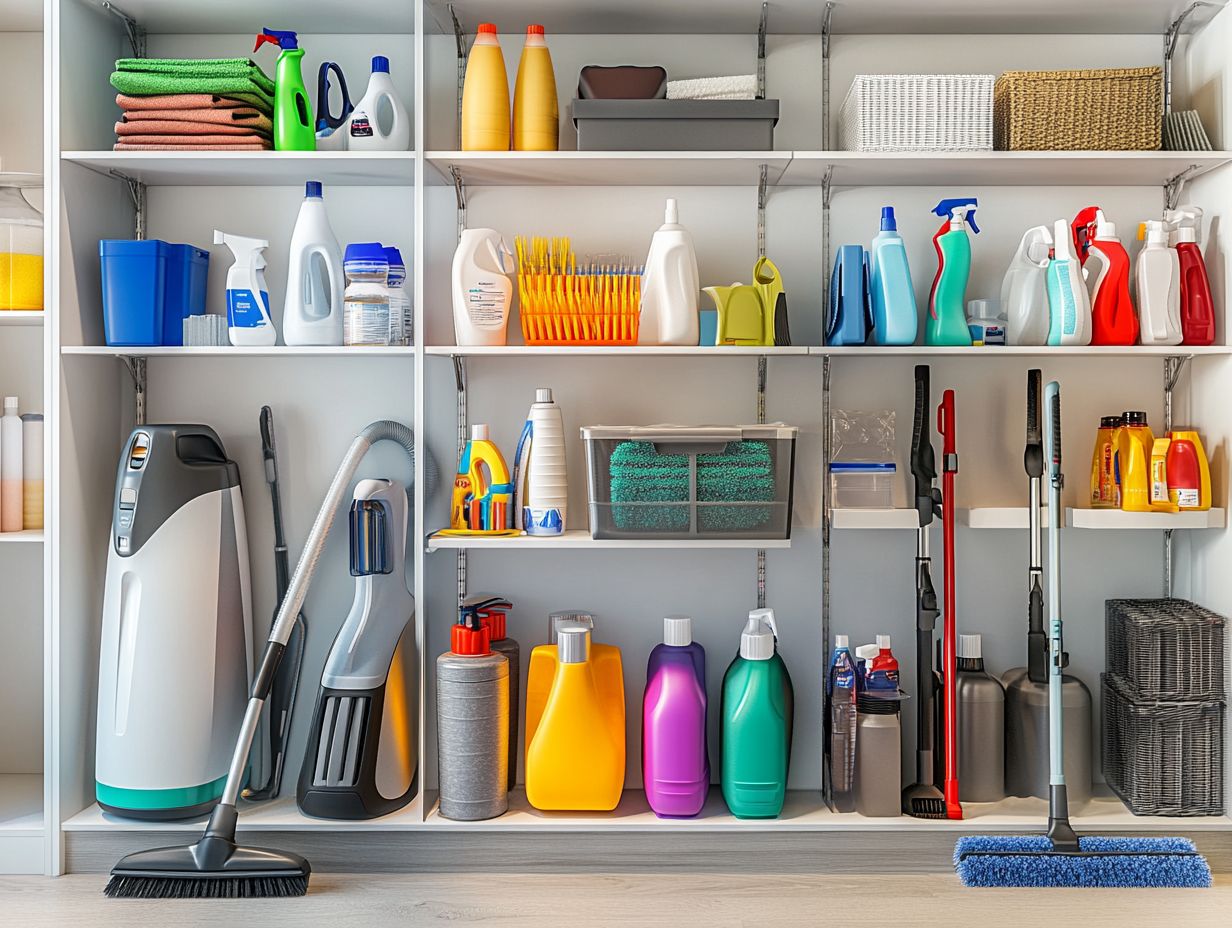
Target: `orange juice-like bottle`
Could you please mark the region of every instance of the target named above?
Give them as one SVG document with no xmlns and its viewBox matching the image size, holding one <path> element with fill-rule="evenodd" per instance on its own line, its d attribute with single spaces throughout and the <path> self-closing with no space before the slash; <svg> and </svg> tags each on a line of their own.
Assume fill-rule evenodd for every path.
<svg viewBox="0 0 1232 928">
<path fill-rule="evenodd" d="M 1151 511 L 1151 453 L 1154 442 L 1154 436 L 1147 422 L 1146 413 L 1141 411 L 1129 411 L 1124 414 L 1124 424 L 1116 432 L 1116 469 L 1120 500 L 1120 507 L 1123 511 L 1144 512 Z"/>
<path fill-rule="evenodd" d="M 510 148 L 510 109 L 508 79 L 495 25 L 490 23 L 482 23 L 468 57 L 463 90 L 461 137 L 463 151 L 504 151 Z"/>
<path fill-rule="evenodd" d="M 1114 469 L 1114 461 L 1116 449 L 1115 440 L 1116 433 L 1121 424 L 1121 416 L 1103 416 L 1096 436 L 1092 462 L 1090 503 L 1092 508 L 1116 508 L 1117 504 L 1116 480 Z"/>
<path fill-rule="evenodd" d="M 519 151 L 554 151 L 558 149 L 559 137 L 559 117 L 556 85 L 550 53 L 544 38 L 544 26 L 533 24 L 527 27 L 525 42 L 518 69 L 514 94 L 512 148 Z"/>
<path fill-rule="evenodd" d="M 624 784 L 625 756 L 625 711 L 622 675 L 599 672 L 591 651 L 590 628 L 580 624 L 566 624 L 559 627 L 554 682 L 533 728 L 529 704 L 527 713 L 526 792 L 530 805 L 542 810 L 580 810 L 611 811 L 619 803 Z M 550 646 L 539 646 L 532 655 L 532 671 L 535 666 L 535 654 Z M 611 647 L 616 664 L 619 670 L 619 650 Z"/>
</svg>

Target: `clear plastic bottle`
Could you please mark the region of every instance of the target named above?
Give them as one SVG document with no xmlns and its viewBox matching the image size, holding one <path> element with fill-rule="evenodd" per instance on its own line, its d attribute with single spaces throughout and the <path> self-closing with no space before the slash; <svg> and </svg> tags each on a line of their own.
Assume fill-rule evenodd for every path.
<svg viewBox="0 0 1232 928">
<path fill-rule="evenodd" d="M 377 243 L 360 243 L 346 246 L 344 265 L 347 282 L 344 298 L 344 346 L 384 346 L 390 344 L 391 324 L 391 301 L 387 284 L 389 267 L 384 247 Z"/>
<path fill-rule="evenodd" d="M 0 310 L 38 311 L 43 309 L 43 218 L 24 196 L 21 188 L 41 186 L 41 180 L 33 175 L 9 175 L 0 180 Z"/>
<path fill-rule="evenodd" d="M 390 302 L 390 325 L 391 331 L 390 344 L 409 345 L 413 343 L 413 313 L 410 297 L 405 288 L 406 268 L 399 248 L 386 246 L 385 252 L 388 263 L 388 273 L 387 284 Z"/>
<path fill-rule="evenodd" d="M 857 719 L 857 687 L 855 667 L 849 648 L 848 636 L 836 634 L 835 645 L 826 684 L 826 690 L 831 794 L 834 810 L 840 812 L 855 811 L 856 801 L 855 766 Z"/>
</svg>

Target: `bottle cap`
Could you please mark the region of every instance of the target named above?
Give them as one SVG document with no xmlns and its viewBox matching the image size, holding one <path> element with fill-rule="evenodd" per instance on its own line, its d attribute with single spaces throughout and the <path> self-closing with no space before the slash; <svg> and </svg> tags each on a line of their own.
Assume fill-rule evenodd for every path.
<svg viewBox="0 0 1232 928">
<path fill-rule="evenodd" d="M 4 399 L 4 409 L 6 413 L 11 411 L 15 414 L 19 407 L 19 398 L 15 396 L 6 396 Z"/>
<path fill-rule="evenodd" d="M 849 636 L 845 635 L 835 635 L 835 649 L 844 649 L 849 647 Z"/>
<path fill-rule="evenodd" d="M 879 650 L 887 651 L 891 651 L 891 637 L 888 635 L 876 635 L 876 643 Z"/>
<path fill-rule="evenodd" d="M 323 189 L 321 181 L 307 181 L 305 185 L 305 196 L 311 198 L 322 198 L 323 194 Z"/>
<path fill-rule="evenodd" d="M 1125 411 L 1122 416 L 1125 426 L 1147 426 L 1147 413 L 1144 411 Z"/>
<path fill-rule="evenodd" d="M 461 603 L 462 615 L 473 613 L 479 617 L 480 623 L 489 629 L 491 642 L 506 639 L 506 623 L 508 611 L 512 609 L 512 603 L 505 597 L 491 593 L 479 593 L 468 597 Z"/>
<path fill-rule="evenodd" d="M 1096 215 L 1096 239 L 1112 240 L 1116 239 L 1116 227 L 1114 223 L 1106 219 L 1102 210 L 1097 210 Z"/>
<path fill-rule="evenodd" d="M 487 424 L 480 423 L 471 425 L 471 441 L 489 441 L 489 428 Z"/>
<path fill-rule="evenodd" d="M 375 242 L 355 243 L 347 245 L 344 252 L 344 263 L 355 261 L 361 261 L 379 264 L 388 264 L 385 247 Z"/>
<path fill-rule="evenodd" d="M 373 73 L 389 73 L 389 59 L 385 56 L 374 56 L 372 59 L 372 65 L 371 69 Z"/>
<path fill-rule="evenodd" d="M 1100 428 L 1118 428 L 1123 424 L 1123 420 L 1122 416 L 1116 415 L 1111 416 L 1102 416 L 1100 420 Z"/>
<path fill-rule="evenodd" d="M 679 218 L 678 204 L 676 198 L 667 198 L 665 209 L 665 224 L 678 224 Z"/>
<path fill-rule="evenodd" d="M 452 626 L 450 638 L 452 653 L 462 656 L 483 656 L 491 653 L 489 628 L 480 621 L 478 616 L 474 611 L 463 609 L 459 623 Z"/>
<path fill-rule="evenodd" d="M 683 647 L 692 643 L 692 620 L 690 616 L 684 615 L 672 615 L 664 618 L 664 626 L 663 639 L 665 645 Z"/>
<path fill-rule="evenodd" d="M 550 388 L 537 388 L 535 402 L 538 403 L 553 403 L 553 396 Z"/>
<path fill-rule="evenodd" d="M 897 231 L 896 220 L 893 207 L 889 206 L 883 206 L 881 212 L 881 220 L 880 227 L 881 231 Z"/>
<path fill-rule="evenodd" d="M 392 267 L 398 267 L 403 268 L 405 267 L 402 255 L 397 247 L 389 246 L 385 246 L 384 250 L 387 263 Z"/>
<path fill-rule="evenodd" d="M 491 641 L 499 641 L 507 638 L 507 613 L 499 608 L 481 612 L 481 619 L 489 630 Z"/>
<path fill-rule="evenodd" d="M 870 663 L 878 655 L 880 648 L 875 644 L 867 644 L 857 647 L 855 653 L 857 658 L 865 660 L 866 663 Z"/>
<path fill-rule="evenodd" d="M 978 659 L 982 657 L 981 635 L 977 634 L 962 634 L 958 635 L 957 652 L 958 659 Z"/>
<path fill-rule="evenodd" d="M 534 35 L 543 36 L 545 33 L 545 29 L 543 25 L 539 24 L 529 24 L 526 29 L 526 35 Z"/>
<path fill-rule="evenodd" d="M 478 25 L 477 34 L 485 34 L 496 35 L 498 31 L 496 25 L 491 23 L 482 23 Z"/>
<path fill-rule="evenodd" d="M 556 645 L 559 628 L 566 624 L 581 624 L 593 630 L 595 623 L 594 616 L 588 612 L 565 610 L 549 614 L 549 631 L 548 638 L 550 644 Z"/>
<path fill-rule="evenodd" d="M 741 637 L 739 656 L 747 660 L 768 660 L 773 657 L 775 648 L 775 626 L 772 610 L 767 609 L 751 610 Z"/>
<path fill-rule="evenodd" d="M 27 413 L 20 416 L 23 423 L 43 422 L 44 418 L 43 414 L 35 413 Z"/>
<path fill-rule="evenodd" d="M 568 623 L 560 625 L 557 632 L 558 663 L 565 664 L 583 663 L 588 660 L 591 640 L 591 629 L 586 625 L 579 623 Z"/>
</svg>

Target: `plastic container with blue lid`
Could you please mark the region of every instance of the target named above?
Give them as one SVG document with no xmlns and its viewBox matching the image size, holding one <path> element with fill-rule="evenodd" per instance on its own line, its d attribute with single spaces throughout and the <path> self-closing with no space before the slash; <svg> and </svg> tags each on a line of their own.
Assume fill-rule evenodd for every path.
<svg viewBox="0 0 1232 928">
<path fill-rule="evenodd" d="M 390 295 L 387 283 L 389 272 L 389 261 L 384 247 L 377 242 L 349 244 L 344 251 L 344 267 L 347 283 L 344 295 L 344 344 L 348 346 L 385 346 L 391 343 L 391 316 Z"/>
<path fill-rule="evenodd" d="M 829 466 L 832 504 L 833 508 L 856 509 L 893 509 L 893 491 L 897 468 L 895 462 L 831 462 Z"/>
</svg>

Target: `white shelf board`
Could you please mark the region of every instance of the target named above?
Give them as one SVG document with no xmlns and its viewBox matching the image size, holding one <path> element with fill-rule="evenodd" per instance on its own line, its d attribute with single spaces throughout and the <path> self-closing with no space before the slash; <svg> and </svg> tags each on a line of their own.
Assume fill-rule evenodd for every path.
<svg viewBox="0 0 1232 928">
<path fill-rule="evenodd" d="M 44 540 L 44 532 L 41 530 L 24 530 L 15 532 L 0 532 L 0 544 L 10 543 L 19 544 L 42 544 Z"/>
<path fill-rule="evenodd" d="M 509 345 L 505 346 L 427 346 L 424 350 L 428 356 L 506 357 L 552 356 L 565 357 L 621 356 L 632 357 L 761 357 L 807 356 L 810 350 L 807 346 L 765 347 L 747 346 L 670 346 Z"/>
<path fill-rule="evenodd" d="M 1128 512 L 1112 509 L 1066 508 L 1066 525 L 1080 529 L 1119 530 L 1151 530 L 1225 528 L 1227 521 L 1225 508 L 1212 508 L 1208 511 L 1166 512 Z"/>
<path fill-rule="evenodd" d="M 721 538 L 673 539 L 594 539 L 586 530 L 571 530 L 555 536 L 452 536 L 430 535 L 427 540 L 428 552 L 446 549 L 464 549 L 475 550 L 498 549 L 510 550 L 527 549 L 777 549 L 790 547 L 790 539 L 753 540 Z"/>
<path fill-rule="evenodd" d="M 768 184 L 775 184 L 790 160 L 790 152 L 725 152 L 703 151 L 675 152 L 636 151 L 622 152 L 474 152 L 428 151 L 425 158 L 432 169 L 425 174 L 427 183 L 453 185 L 450 167 L 456 167 L 467 185 L 490 186 L 758 186 L 761 165 L 768 165 Z"/>
<path fill-rule="evenodd" d="M 308 180 L 318 180 L 329 186 L 414 186 L 414 152 L 241 152 L 219 151 L 190 152 L 168 151 L 134 152 L 100 151 L 64 151 L 62 159 L 104 174 L 117 170 L 148 185 L 165 186 L 299 186 Z"/>
<path fill-rule="evenodd" d="M 1029 507 L 986 507 L 958 508 L 958 524 L 975 529 L 1002 529 L 1027 530 L 1029 526 Z M 1046 528 L 1050 523 L 1047 507 L 1040 507 L 1040 525 Z"/>
<path fill-rule="evenodd" d="M 421 800 L 418 795 L 402 809 L 376 819 L 361 821 L 322 819 L 306 815 L 299 811 L 293 794 L 295 789 L 294 780 L 284 778 L 283 791 L 286 795 L 265 803 L 249 803 L 241 801 L 239 808 L 238 830 L 355 832 L 360 831 L 398 831 L 422 827 L 420 810 Z M 70 832 L 200 832 L 204 826 L 208 816 L 182 821 L 145 821 L 124 818 L 102 811 L 97 804 L 92 804 L 64 822 L 63 829 Z"/>
<path fill-rule="evenodd" d="M 224 35 L 259 33 L 264 26 L 293 28 L 302 35 L 371 33 L 376 35 L 411 34 L 414 28 L 414 4 L 401 0 L 366 0 L 362 3 L 344 3 L 332 0 L 266 0 L 256 5 L 249 0 L 210 0 L 204 3 L 170 2 L 166 0 L 125 0 L 117 4 L 149 33 L 219 34 Z M 264 66 L 272 74 L 272 58 Z"/>
<path fill-rule="evenodd" d="M 1181 356 L 1188 357 L 1232 355 L 1232 346 L 1215 345 L 1207 346 L 1029 346 L 930 346 L 926 345 L 898 346 L 861 345 L 857 346 L 813 346 L 809 348 L 810 354 L 837 357 L 851 356 L 914 357 L 938 357 L 957 356 L 993 360 L 1010 356 L 1039 358 L 1056 357 L 1112 358 Z"/>
<path fill-rule="evenodd" d="M 920 819 L 904 816 L 873 818 L 853 813 L 833 813 L 825 806 L 819 791 L 788 791 L 782 814 L 776 819 L 738 819 L 728 811 L 718 785 L 711 785 L 703 811 L 694 818 L 659 818 L 651 811 L 641 790 L 626 790 L 617 808 L 611 812 L 543 812 L 530 806 L 521 788 L 509 796 L 509 811 L 497 818 L 483 821 L 455 821 L 443 818 L 434 802 L 423 827 L 432 830 L 495 832 L 780 832 L 784 831 L 829 832 L 885 832 L 940 831 L 960 833 L 988 831 L 1043 832 L 1047 822 L 1047 802 L 1036 799 L 1009 799 L 996 803 L 964 804 L 964 819 L 957 821 Z M 1232 820 L 1225 816 L 1190 818 L 1133 816 L 1116 797 L 1103 796 L 1071 809 L 1074 826 L 1085 833 L 1229 830 Z"/>
<path fill-rule="evenodd" d="M 890 152 L 822 151 L 793 151 L 790 162 L 777 183 L 784 186 L 818 186 L 831 167 L 833 187 L 868 186 L 1078 186 L 1097 185 L 1162 186 L 1166 180 L 1195 165 L 1201 173 L 1232 161 L 1232 152 L 1115 151 L 1111 152 L 1055 151 Z"/>
<path fill-rule="evenodd" d="M 169 346 L 138 346 L 128 347 L 106 346 L 62 346 L 61 353 L 66 356 L 107 356 L 119 358 L 138 357 L 182 357 L 241 358 L 252 357 L 275 358 L 326 357 L 346 358 L 395 357 L 414 357 L 414 346 L 384 346 L 362 347 L 332 346 L 279 346 L 265 347 L 207 346 L 191 347 Z"/>
<path fill-rule="evenodd" d="M 1016 33 L 1135 34 L 1163 34 L 1174 17 L 1189 4 L 1189 0 L 1088 0 L 1080 5 L 1067 0 L 1039 0 L 1027 6 L 1016 0 L 930 0 L 847 0 L 835 7 L 832 23 L 833 34 L 1012 34 Z M 757 34 L 760 6 L 755 0 L 709 0 L 702 6 L 658 0 L 623 0 L 615 5 L 610 0 L 520 0 L 515 6 L 517 23 L 544 23 L 550 43 L 552 34 Z M 825 4 L 816 0 L 772 0 L 766 30 L 771 34 L 821 34 Z M 491 21 L 510 29 L 511 4 L 504 0 L 454 0 L 459 18 L 468 35 L 473 35 L 479 22 Z M 428 0 L 424 27 L 431 32 L 453 34 L 446 0 Z M 1214 13 L 1200 11 L 1195 18 L 1202 23 Z"/>
<path fill-rule="evenodd" d="M 44 826 L 43 804 L 44 796 L 44 779 L 42 774 L 0 774 L 0 841 L 5 837 L 42 837 Z"/>
<path fill-rule="evenodd" d="M 836 529 L 861 530 L 915 529 L 919 527 L 918 511 L 913 508 L 877 509 L 836 508 L 830 510 L 831 528 Z"/>
<path fill-rule="evenodd" d="M 26 311 L 9 310 L 0 312 L 0 326 L 42 326 L 46 314 L 42 311 Z"/>
</svg>

